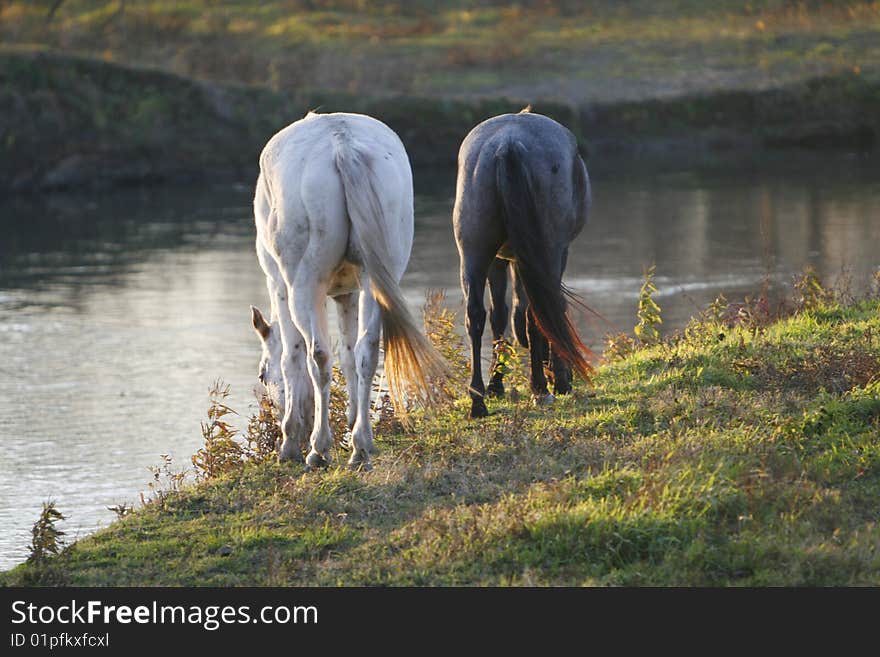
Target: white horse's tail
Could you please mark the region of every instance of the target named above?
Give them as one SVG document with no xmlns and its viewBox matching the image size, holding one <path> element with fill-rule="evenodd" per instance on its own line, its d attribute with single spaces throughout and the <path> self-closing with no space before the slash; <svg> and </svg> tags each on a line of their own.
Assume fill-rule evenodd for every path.
<svg viewBox="0 0 880 657">
<path fill-rule="evenodd" d="M 385 371 L 392 400 L 399 413 L 405 414 L 404 398 L 408 388 L 427 402 L 436 402 L 444 386 L 435 384 L 449 376 L 450 371 L 445 361 L 421 331 L 408 309 L 400 286 L 386 264 L 390 262 L 387 231 L 378 190 L 381 184 L 370 165 L 369 155 L 358 149 L 346 131 L 334 132 L 334 153 L 336 166 L 342 179 L 348 212 L 352 225 L 353 236 L 363 258 L 366 271 L 370 278 L 372 294 L 379 304 L 384 338 Z"/>
</svg>

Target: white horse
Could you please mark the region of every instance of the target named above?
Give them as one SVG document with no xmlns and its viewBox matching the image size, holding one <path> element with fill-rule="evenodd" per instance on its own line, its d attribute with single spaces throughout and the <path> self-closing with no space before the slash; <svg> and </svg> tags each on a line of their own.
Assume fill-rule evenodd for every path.
<svg viewBox="0 0 880 657">
<path fill-rule="evenodd" d="M 282 418 L 283 439 L 278 458 L 302 460 L 301 442 L 308 435 L 311 448 L 305 461 L 310 468 L 328 464 L 333 441 L 328 419 L 332 362 L 326 315 L 326 297 L 331 296 L 337 304 L 340 336 L 339 355 L 349 395 L 348 423 L 352 431 L 353 453 L 348 464 L 369 468 L 373 439 L 370 418 L 370 392 L 378 361 L 380 328 L 385 338 L 385 370 L 392 398 L 399 404 L 408 385 L 425 395 L 430 377 L 446 375 L 446 364 L 421 332 L 406 306 L 399 284 L 410 257 L 413 235 L 413 203 L 412 174 L 407 154 L 397 135 L 380 121 L 362 114 L 310 114 L 274 135 L 262 150 L 254 204 L 257 233 L 256 252 L 267 279 L 271 308 L 270 321 L 252 306 L 252 320 L 263 346 L 259 377 L 273 396 Z"/>
</svg>

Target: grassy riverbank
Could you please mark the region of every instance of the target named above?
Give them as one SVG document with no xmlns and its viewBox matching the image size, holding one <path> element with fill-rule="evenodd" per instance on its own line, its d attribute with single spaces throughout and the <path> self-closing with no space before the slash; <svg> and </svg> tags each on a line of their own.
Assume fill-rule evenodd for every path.
<svg viewBox="0 0 880 657">
<path fill-rule="evenodd" d="M 815 287 L 802 286 L 804 308 L 793 316 L 771 321 L 762 302 L 732 305 L 716 304 L 678 336 L 608 361 L 597 370 L 593 389 L 582 386 L 551 408 L 534 408 L 525 398 L 492 403 L 493 416 L 482 422 L 465 421 L 466 404 L 418 419 L 414 433 L 381 431 L 373 472 L 354 472 L 338 467 L 306 474 L 301 466 L 254 462 L 190 488 L 169 492 L 38 566 L 23 565 L 0 576 L 2 584 L 119 585 L 535 585 L 879 585 L 880 569 L 880 301 L 876 299 L 840 304 Z"/>
</svg>

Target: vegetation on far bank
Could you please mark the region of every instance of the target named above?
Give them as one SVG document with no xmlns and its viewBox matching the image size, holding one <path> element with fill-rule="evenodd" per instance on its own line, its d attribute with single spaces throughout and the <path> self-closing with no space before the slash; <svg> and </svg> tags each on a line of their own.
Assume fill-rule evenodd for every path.
<svg viewBox="0 0 880 657">
<path fill-rule="evenodd" d="M 233 2 L 133 0 L 0 0 L 0 179 L 0 191 L 95 186 L 197 178 L 252 180 L 259 151 L 273 133 L 311 110 L 364 112 L 379 117 L 399 133 L 415 165 L 453 167 L 461 140 L 482 119 L 531 105 L 559 121 L 576 133 L 586 155 L 601 163 L 658 156 L 668 168 L 670 160 L 750 154 L 765 148 L 800 147 L 870 152 L 880 134 L 880 2 L 854 1 L 840 3 L 785 0 L 634 2 L 548 0 L 502 1 L 401 2 L 394 0 L 240 0 Z"/>
<path fill-rule="evenodd" d="M 543 100 L 537 95 L 460 100 L 314 91 L 277 92 L 265 87 L 222 85 L 188 79 L 160 71 L 131 68 L 89 59 L 26 50 L 0 51 L 0 179 L 0 192 L 65 187 L 77 188 L 186 179 L 254 180 L 260 150 L 273 133 L 311 110 L 363 112 L 383 120 L 399 134 L 415 167 L 443 167 L 453 173 L 459 144 L 472 127 L 489 116 L 518 111 L 528 103 L 570 128 L 579 140 L 590 167 L 632 166 L 635 157 L 660 161 L 665 169 L 691 157 L 751 157 L 767 148 L 812 148 L 870 152 L 880 133 L 880 80 L 852 73 L 813 80 L 767 91 L 729 91 L 670 99 L 582 106 Z"/>
<path fill-rule="evenodd" d="M 267 88 L 209 84 L 158 71 L 137 69 L 94 60 L 33 51 L 0 52 L 0 170 L 0 191 L 62 187 L 95 186 L 192 178 L 254 179 L 260 150 L 274 133 L 312 110 L 361 112 L 379 117 L 393 127 L 404 141 L 414 166 L 454 166 L 460 141 L 477 122 L 495 114 L 519 111 L 525 103 L 508 99 L 445 101 L 413 97 L 386 98 L 343 93 L 278 93 Z M 540 109 L 578 131 L 578 117 L 575 108 L 547 102 Z"/>
<path fill-rule="evenodd" d="M 523 97 L 525 91 L 574 103 L 637 100 L 730 88 L 749 89 L 773 87 L 812 77 L 849 71 L 875 75 L 880 61 L 880 2 L 860 0 L 841 2 L 790 0 L 677 0 L 669 2 L 594 0 L 451 0 L 444 2 L 385 0 L 238 0 L 233 2 L 134 0 L 4 0 L 0 5 L 0 42 L 16 45 L 27 44 L 139 66 L 147 66 L 205 80 L 254 84 L 280 90 L 324 90 L 363 93 L 390 92 L 444 97 L 482 95 Z"/>
<path fill-rule="evenodd" d="M 152 500 L 107 528 L 62 550 L 0 575 L 0 584 L 126 585 L 879 585 L 880 577 L 880 289 L 863 301 L 830 292 L 809 272 L 795 285 L 797 311 L 775 316 L 763 295 L 734 304 L 720 298 L 683 330 L 663 339 L 650 330 L 660 321 L 659 309 L 643 303 L 638 337 L 615 336 L 591 387 L 582 384 L 551 407 L 532 406 L 515 361 L 508 361 L 509 397 L 489 403 L 494 414 L 484 421 L 466 421 L 466 399 L 418 417 L 411 432 L 388 420 L 379 427 L 374 470 L 356 473 L 344 467 L 343 452 L 330 469 L 306 473 L 300 465 L 278 465 L 252 437 L 266 434 L 256 417 L 241 448 L 229 448 L 217 405 L 203 429 L 207 446 L 193 460 L 202 481 L 183 487 L 171 472 L 157 471 Z M 447 348 L 456 346 L 447 316 L 435 311 L 432 332 Z"/>
</svg>

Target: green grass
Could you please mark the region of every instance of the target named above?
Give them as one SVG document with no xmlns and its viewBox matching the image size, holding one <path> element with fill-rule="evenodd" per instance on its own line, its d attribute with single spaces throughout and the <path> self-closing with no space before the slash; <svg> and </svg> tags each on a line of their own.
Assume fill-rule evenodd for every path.
<svg viewBox="0 0 880 657">
<path fill-rule="evenodd" d="M 493 416 L 478 422 L 465 420 L 465 399 L 435 416 L 418 417 L 414 432 L 379 435 L 374 470 L 366 474 L 337 467 L 307 474 L 300 465 L 250 464 L 239 471 L 165 496 L 78 543 L 38 567 L 25 564 L 0 576 L 2 584 L 123 585 L 816 585 L 880 585 L 880 300 L 842 306 L 831 303 L 764 326 L 695 321 L 679 335 L 598 368 L 592 390 L 582 384 L 552 407 L 535 408 L 527 401 L 493 401 Z"/>
<path fill-rule="evenodd" d="M 593 0 L 587 3 L 570 1 L 480 2 L 461 0 L 439 3 L 387 1 L 353 2 L 349 0 L 237 2 L 138 0 L 116 1 L 66 0 L 47 23 L 47 2 L 8 0 L 0 13 L 0 40 L 6 44 L 33 44 L 129 64 L 155 67 L 192 77 L 298 89 L 367 92 L 387 91 L 425 95 L 521 95 L 531 88 L 531 100 L 550 96 L 571 102 L 633 100 L 726 88 L 763 88 L 854 69 L 876 75 L 880 61 L 880 5 L 876 2 L 820 2 L 715 0 L 669 2 Z"/>
</svg>

